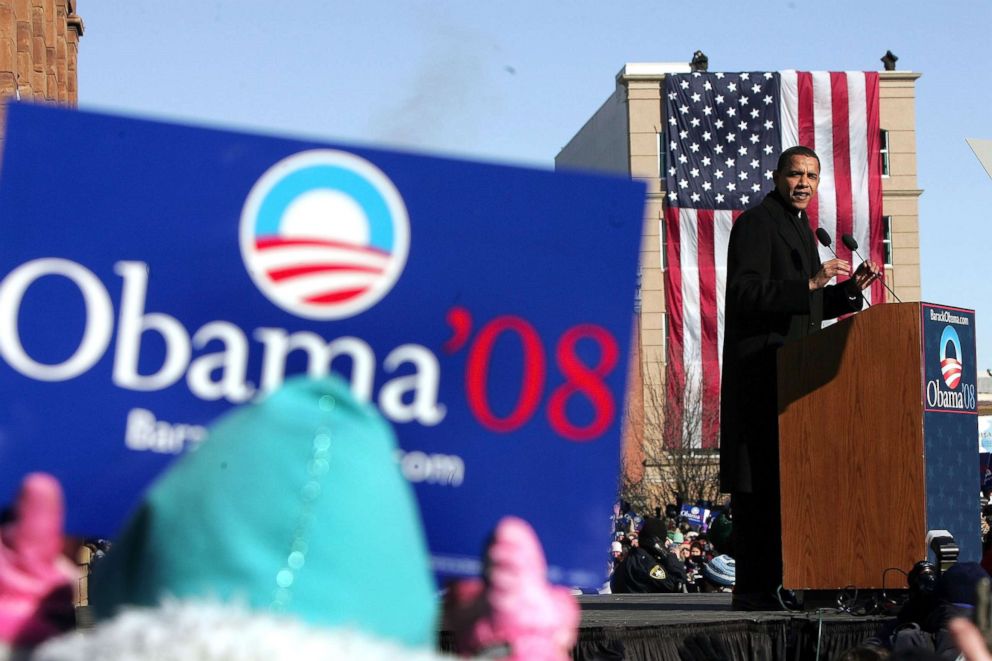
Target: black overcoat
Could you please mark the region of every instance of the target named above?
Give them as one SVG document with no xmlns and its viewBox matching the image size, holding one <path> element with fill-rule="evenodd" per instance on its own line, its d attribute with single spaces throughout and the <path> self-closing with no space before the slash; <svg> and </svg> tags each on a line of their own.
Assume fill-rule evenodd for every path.
<svg viewBox="0 0 992 661">
<path fill-rule="evenodd" d="M 757 493 L 778 491 L 778 451 L 776 350 L 786 342 L 804 337 L 819 330 L 823 320 L 861 309 L 863 302 L 861 295 L 851 297 L 844 286 L 832 285 L 810 292 L 808 282 L 822 266 L 805 212 L 797 214 L 776 192 L 771 192 L 759 205 L 744 212 L 735 223 L 730 236 L 728 252 L 721 404 L 721 490 L 725 492 Z"/>
<path fill-rule="evenodd" d="M 686 580 L 685 563 L 673 552 L 665 552 L 661 558 L 656 558 L 644 549 L 634 546 L 621 564 L 617 566 L 611 579 L 611 592 L 616 594 L 627 593 L 670 593 L 681 592 Z"/>
</svg>

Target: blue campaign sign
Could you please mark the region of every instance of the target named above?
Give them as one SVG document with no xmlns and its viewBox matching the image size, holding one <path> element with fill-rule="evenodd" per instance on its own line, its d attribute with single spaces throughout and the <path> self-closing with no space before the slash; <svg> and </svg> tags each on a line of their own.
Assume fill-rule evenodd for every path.
<svg viewBox="0 0 992 661">
<path fill-rule="evenodd" d="M 945 529 L 952 533 L 960 549 L 959 559 L 977 562 L 981 557 L 981 541 L 975 521 L 980 519 L 973 477 L 979 469 L 979 455 L 974 442 L 978 434 L 977 381 L 977 360 L 974 310 L 921 303 L 924 375 L 922 396 L 924 404 L 924 439 L 926 463 L 927 525 L 929 530 Z"/>
<path fill-rule="evenodd" d="M 706 521 L 710 514 L 710 510 L 695 505 L 683 504 L 681 507 L 680 517 L 684 517 L 691 525 L 699 526 L 700 527 L 705 525 Z"/>
<path fill-rule="evenodd" d="M 0 193 L 4 241 L 0 261 L 0 499 L 10 502 L 25 471 L 44 469 L 61 478 L 66 491 L 70 532 L 111 536 L 148 483 L 176 454 L 202 438 L 206 424 L 234 405 L 254 401 L 295 373 L 339 372 L 394 425 L 402 448 L 397 460 L 418 494 L 436 569 L 442 576 L 477 573 L 485 537 L 502 515 L 515 513 L 533 524 L 545 544 L 553 580 L 578 585 L 600 583 L 610 510 L 616 494 L 621 421 L 644 199 L 643 185 L 619 178 L 549 172 L 135 120 L 14 103 L 9 110 Z"/>
</svg>

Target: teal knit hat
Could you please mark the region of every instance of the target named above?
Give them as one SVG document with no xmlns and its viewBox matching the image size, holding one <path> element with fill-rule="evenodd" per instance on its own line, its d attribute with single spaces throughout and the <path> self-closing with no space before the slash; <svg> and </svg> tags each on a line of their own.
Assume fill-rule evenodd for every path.
<svg viewBox="0 0 992 661">
<path fill-rule="evenodd" d="M 259 404 L 239 408 L 215 423 L 203 445 L 186 455 L 157 480 L 105 560 L 98 565 L 91 582 L 91 601 L 98 617 L 111 617 L 121 605 L 156 606 L 163 597 L 233 600 L 257 610 L 281 611 L 318 626 L 350 627 L 412 646 L 432 645 L 436 635 L 437 604 L 424 535 L 411 487 L 402 477 L 394 456 L 396 442 L 389 426 L 371 406 L 357 402 L 342 379 L 331 377 L 317 380 L 294 378 Z"/>
</svg>

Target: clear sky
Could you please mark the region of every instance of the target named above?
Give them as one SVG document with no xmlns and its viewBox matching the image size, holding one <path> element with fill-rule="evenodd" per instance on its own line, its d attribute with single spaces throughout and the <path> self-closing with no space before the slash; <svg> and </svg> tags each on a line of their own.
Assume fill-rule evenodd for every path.
<svg viewBox="0 0 992 661">
<path fill-rule="evenodd" d="M 79 12 L 85 22 L 78 67 L 80 108 L 314 137 L 340 142 L 391 146 L 550 169 L 556 154 L 613 90 L 615 75 L 626 62 L 688 61 L 697 48 L 709 55 L 711 71 L 876 70 L 887 48 L 899 57 L 898 68 L 923 73 L 917 84 L 917 135 L 923 299 L 977 309 L 979 371 L 992 367 L 992 227 L 987 219 L 992 207 L 992 184 L 964 139 L 992 137 L 992 69 L 989 54 L 992 2 L 947 0 L 884 2 L 774 0 L 769 2 L 638 0 L 620 2 L 527 0 L 417 2 L 273 0 L 79 1 Z"/>
</svg>

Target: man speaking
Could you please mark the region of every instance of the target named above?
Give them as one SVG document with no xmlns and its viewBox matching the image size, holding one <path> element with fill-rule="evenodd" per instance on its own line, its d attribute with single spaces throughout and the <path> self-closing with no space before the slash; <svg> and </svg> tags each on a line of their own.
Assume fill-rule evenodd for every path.
<svg viewBox="0 0 992 661">
<path fill-rule="evenodd" d="M 776 351 L 781 345 L 819 331 L 822 321 L 862 309 L 864 300 L 861 292 L 881 275 L 878 266 L 870 261 L 862 263 L 852 277 L 841 284 L 829 284 L 833 278 L 851 275 L 850 263 L 838 258 L 821 263 L 806 212 L 819 184 L 820 162 L 814 151 L 799 145 L 782 152 L 773 176 L 775 188 L 760 204 L 744 212 L 735 223 L 730 236 L 728 251 L 721 412 L 721 491 L 732 493 L 734 549 L 736 562 L 735 608 L 754 610 L 778 610 L 795 598 L 781 591 L 782 572 L 777 405 Z"/>
</svg>

